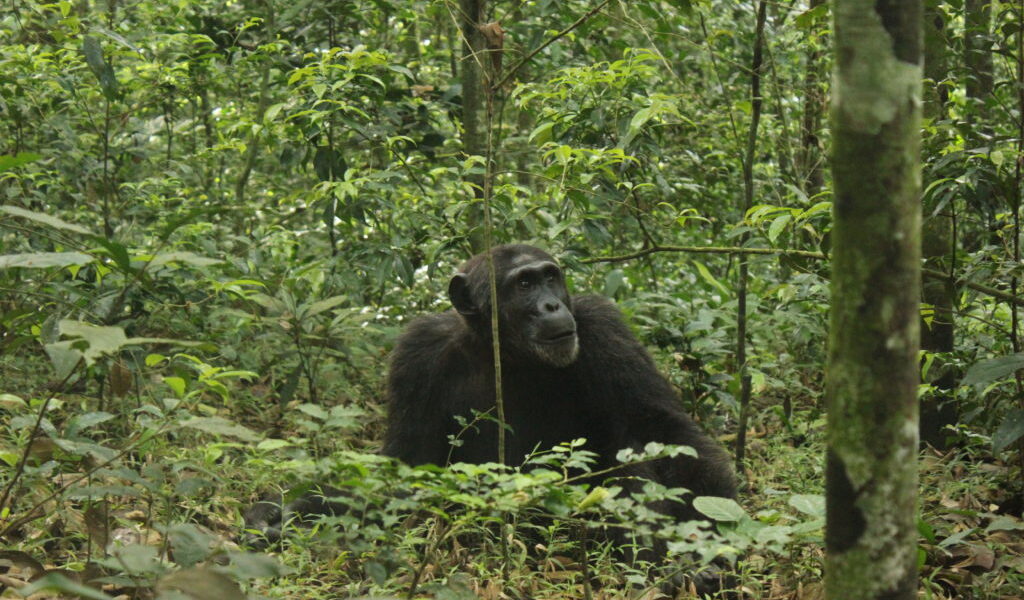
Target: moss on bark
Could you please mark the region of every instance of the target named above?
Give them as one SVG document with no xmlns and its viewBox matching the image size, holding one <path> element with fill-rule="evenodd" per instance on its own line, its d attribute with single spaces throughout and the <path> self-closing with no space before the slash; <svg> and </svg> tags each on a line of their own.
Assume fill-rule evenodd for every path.
<svg viewBox="0 0 1024 600">
<path fill-rule="evenodd" d="M 920 270 L 920 184 L 919 133 L 921 74 L 921 6 L 919 1 L 837 0 L 835 7 L 836 72 L 833 105 L 834 230 L 831 330 L 827 383 L 828 425 L 826 590 L 829 598 L 848 600 L 863 598 L 913 598 L 916 594 L 917 409 Z"/>
</svg>

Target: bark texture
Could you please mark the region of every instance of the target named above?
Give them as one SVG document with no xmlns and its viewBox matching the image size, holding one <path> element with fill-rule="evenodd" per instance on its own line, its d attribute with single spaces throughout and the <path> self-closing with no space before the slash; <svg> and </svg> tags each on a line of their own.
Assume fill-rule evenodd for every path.
<svg viewBox="0 0 1024 600">
<path fill-rule="evenodd" d="M 954 316 L 955 280 L 951 271 L 954 259 L 953 219 L 954 207 L 952 202 L 937 212 L 935 202 L 925 202 L 922 228 L 922 252 L 926 268 L 949 274 L 946 279 L 930 279 L 922 283 L 922 301 L 934 308 L 929 323 L 921 323 L 921 348 L 930 352 L 949 353 L 954 350 Z M 948 91 L 941 82 L 947 77 L 949 61 L 945 19 L 938 0 L 926 0 L 924 11 L 924 70 L 925 80 L 923 109 L 925 118 L 934 121 L 944 118 Z M 923 399 L 920 406 L 920 440 L 938 448 L 946 448 L 944 427 L 956 423 L 957 409 L 952 393 L 957 381 L 955 369 L 944 361 L 935 361 L 930 378 L 937 391 L 932 397 Z M 938 146 L 945 142 L 940 138 L 931 145 L 938 155 Z M 926 176 L 925 187 L 931 181 Z"/>
<path fill-rule="evenodd" d="M 826 593 L 831 600 L 883 599 L 910 600 L 916 596 L 916 509 L 918 416 L 917 411 L 920 275 L 920 186 L 921 0 L 837 0 L 834 4 L 836 65 L 832 120 L 834 136 L 833 160 L 834 206 L 832 304 L 827 388 L 828 420 L 826 564 Z"/>
</svg>

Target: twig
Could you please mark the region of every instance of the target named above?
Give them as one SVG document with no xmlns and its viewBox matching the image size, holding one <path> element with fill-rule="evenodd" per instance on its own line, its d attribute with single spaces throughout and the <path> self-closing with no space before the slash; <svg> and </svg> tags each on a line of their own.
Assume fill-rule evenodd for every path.
<svg viewBox="0 0 1024 600">
<path fill-rule="evenodd" d="M 602 9 L 609 4 L 611 0 L 605 0 L 597 6 L 589 11 L 572 24 L 555 35 L 533 50 L 511 67 L 504 77 L 501 78 L 496 85 L 492 86 L 493 90 L 501 89 L 518 71 L 522 66 L 528 62 L 536 55 L 553 43 L 566 35 L 581 25 L 587 20 Z"/>
<path fill-rule="evenodd" d="M 827 260 L 828 256 L 819 252 L 777 248 L 708 247 L 704 246 L 678 246 L 666 245 L 647 248 L 628 254 L 589 258 L 578 261 L 582 264 L 609 263 L 626 262 L 660 252 L 673 253 L 717 254 L 744 255 L 768 255 L 787 256 L 819 260 Z M 1010 293 L 972 281 L 961 279 L 957 279 L 955 283 L 1019 307 L 1024 307 L 1024 298 L 1017 297 Z M 946 280 L 950 278 L 949 274 L 934 269 L 922 268 L 922 275 L 933 279 Z"/>
</svg>

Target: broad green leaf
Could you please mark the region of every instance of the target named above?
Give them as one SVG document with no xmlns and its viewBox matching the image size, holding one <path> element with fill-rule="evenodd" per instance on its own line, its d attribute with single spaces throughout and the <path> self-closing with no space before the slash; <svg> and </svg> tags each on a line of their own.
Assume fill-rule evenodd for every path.
<svg viewBox="0 0 1024 600">
<path fill-rule="evenodd" d="M 223 417 L 195 417 L 181 422 L 181 426 L 198 430 L 215 435 L 234 438 L 246 442 L 257 442 L 261 439 L 258 435 L 248 428 L 233 422 Z"/>
<path fill-rule="evenodd" d="M 43 347 L 54 368 L 55 377 L 58 381 L 62 381 L 68 378 L 72 372 L 82 360 L 82 353 L 77 350 L 71 348 L 71 342 L 66 341 L 47 344 Z"/>
<path fill-rule="evenodd" d="M 264 115 L 264 122 L 267 123 L 274 121 L 277 116 L 286 105 L 283 103 L 278 103 L 270 106 L 266 111 Z"/>
<path fill-rule="evenodd" d="M 327 419 L 330 415 L 323 408 L 317 405 L 308 403 L 305 403 L 298 406 L 298 410 L 318 420 L 323 421 Z"/>
<path fill-rule="evenodd" d="M 0 173 L 7 171 L 27 163 L 33 162 L 43 157 L 39 154 L 28 152 L 20 152 L 15 155 L 0 155 Z"/>
<path fill-rule="evenodd" d="M 712 275 L 705 265 L 698 261 L 692 261 L 701 277 L 708 283 L 715 287 L 725 295 L 728 296 L 730 293 L 728 289 Z"/>
<path fill-rule="evenodd" d="M 277 577 L 291 573 L 293 569 L 282 564 L 275 558 L 264 554 L 244 552 L 230 552 L 226 554 L 231 560 L 231 573 L 236 579 L 245 580 L 261 578 Z"/>
<path fill-rule="evenodd" d="M 795 21 L 796 26 L 803 29 L 811 27 L 816 21 L 827 15 L 828 9 L 828 5 L 824 3 L 805 11 L 796 16 Z"/>
<path fill-rule="evenodd" d="M 738 503 L 731 499 L 727 498 L 708 496 L 700 496 L 693 499 L 693 507 L 704 515 L 717 521 L 728 522 L 737 522 L 747 518 L 746 512 Z"/>
<path fill-rule="evenodd" d="M 992 438 L 993 450 L 998 453 L 1002 451 L 1018 440 L 1024 437 L 1024 409 L 1017 409 L 1010 412 L 994 434 Z"/>
<path fill-rule="evenodd" d="M 256 445 L 256 450 L 266 452 L 293 446 L 292 442 L 285 440 L 273 438 L 267 439 L 260 442 Z"/>
<path fill-rule="evenodd" d="M 984 385 L 1009 376 L 1019 369 L 1024 368 L 1024 353 L 1018 353 L 978 361 L 970 367 L 962 380 L 960 385 Z"/>
<path fill-rule="evenodd" d="M 27 219 L 58 229 L 65 230 L 87 235 L 93 235 L 91 231 L 86 228 L 64 221 L 56 217 L 35 211 L 27 210 L 19 207 L 7 205 L 1 205 L 0 212 L 4 212 L 14 216 Z"/>
<path fill-rule="evenodd" d="M 639 110 L 633 116 L 628 126 L 627 134 L 619 141 L 618 148 L 625 148 L 639 133 L 643 127 L 658 111 L 659 106 L 653 103 L 652 105 Z"/>
<path fill-rule="evenodd" d="M 147 367 L 152 367 L 165 361 L 167 357 L 161 354 L 151 353 L 146 356 L 144 362 Z"/>
<path fill-rule="evenodd" d="M 994 531 L 1024 531 L 1024 523 L 1019 519 L 1009 516 L 1004 515 L 994 518 L 985 530 L 987 534 Z"/>
<path fill-rule="evenodd" d="M 552 130 L 554 126 L 554 122 L 545 122 L 534 129 L 529 136 L 529 141 L 538 145 L 542 145 L 552 139 Z"/>
<path fill-rule="evenodd" d="M 46 253 L 36 253 L 5 255 L 0 255 L 0 269 L 17 267 L 26 268 L 38 268 L 61 267 L 86 264 L 94 260 L 91 256 L 78 252 L 48 252 Z"/>
<path fill-rule="evenodd" d="M 769 241 L 774 242 L 791 220 L 793 216 L 789 213 L 785 213 L 776 217 L 771 224 L 768 231 Z"/>
<path fill-rule="evenodd" d="M 82 50 L 89 68 L 97 78 L 104 95 L 109 100 L 115 100 L 118 94 L 118 83 L 112 67 L 105 59 L 103 55 L 100 43 L 92 35 L 83 37 Z"/>
<path fill-rule="evenodd" d="M 199 530 L 196 526 L 186 523 L 179 523 L 170 526 L 166 533 L 167 537 L 171 544 L 173 551 L 172 555 L 175 563 L 183 567 L 191 567 L 208 558 L 213 551 L 215 541 L 213 535 Z"/>
<path fill-rule="evenodd" d="M 828 201 L 822 201 L 824 202 L 819 202 L 800 213 L 799 217 L 802 221 L 810 218 L 810 217 L 822 212 L 827 212 L 831 210 L 832 202 Z"/>
<path fill-rule="evenodd" d="M 164 377 L 162 382 L 169 386 L 178 398 L 184 397 L 186 389 L 186 383 L 184 379 L 180 377 Z"/>
<path fill-rule="evenodd" d="M 579 503 L 576 508 L 577 511 L 583 511 L 591 507 L 600 503 L 610 496 L 610 491 L 606 488 L 601 486 L 597 486 L 590 491 Z"/>
<path fill-rule="evenodd" d="M 112 597 L 94 588 L 76 582 L 59 573 L 51 572 L 17 591 L 24 597 L 36 596 L 42 591 L 60 592 L 59 597 L 74 597 L 95 600 L 113 600 Z"/>
<path fill-rule="evenodd" d="M 825 517 L 825 500 L 823 496 L 819 495 L 796 494 L 789 499 L 789 505 L 800 512 L 815 517 Z"/>
<path fill-rule="evenodd" d="M 624 272 L 620 269 L 614 269 L 609 271 L 605 278 L 603 294 L 609 298 L 613 298 L 618 290 L 622 288 L 625 282 L 625 277 Z"/>
<path fill-rule="evenodd" d="M 173 262 L 183 263 L 195 266 L 206 266 L 223 263 L 222 260 L 204 257 L 188 251 L 175 251 L 177 252 L 162 253 L 155 256 L 150 259 L 150 264 L 154 266 L 158 266 Z"/>
<path fill-rule="evenodd" d="M 104 354 L 115 353 L 129 341 L 122 328 L 111 326 L 100 326 L 80 321 L 64 319 L 59 322 L 58 329 L 62 336 L 84 340 L 89 346 L 84 350 L 79 349 L 80 342 L 76 339 L 49 344 L 48 347 L 63 348 L 68 348 L 75 351 L 80 351 L 87 364 L 91 365 Z"/>
<path fill-rule="evenodd" d="M 573 152 L 572 153 L 572 148 L 566 145 L 561 145 L 554 149 L 554 153 L 556 158 L 558 162 L 564 165 L 568 164 L 571 160 Z"/>
<path fill-rule="evenodd" d="M 0 396 L 0 408 L 7 410 L 15 410 L 25 408 L 29 405 L 21 398 L 12 394 L 6 393 L 2 393 Z"/>
</svg>

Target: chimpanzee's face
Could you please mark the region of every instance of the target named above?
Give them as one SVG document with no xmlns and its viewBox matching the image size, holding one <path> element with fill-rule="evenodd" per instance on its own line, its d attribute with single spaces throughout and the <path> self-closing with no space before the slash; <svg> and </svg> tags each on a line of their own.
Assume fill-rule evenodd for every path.
<svg viewBox="0 0 1024 600">
<path fill-rule="evenodd" d="M 532 360 L 556 368 L 566 367 L 575 361 L 579 352 L 576 324 L 562 270 L 552 257 L 538 249 L 526 246 L 504 246 L 497 249 L 494 256 L 499 312 L 499 330 L 503 351 L 518 359 Z M 490 301 L 488 267 L 485 255 L 480 255 L 468 263 L 450 282 L 449 295 L 455 308 L 482 337 L 490 337 Z"/>
<path fill-rule="evenodd" d="M 554 261 L 546 258 L 522 257 L 531 259 L 514 261 L 502 275 L 498 290 L 501 315 L 501 326 L 508 330 L 501 333 L 503 341 L 507 340 L 513 343 L 520 354 L 529 354 L 541 362 L 554 367 L 565 367 L 573 363 L 578 356 L 579 348 L 576 325 L 562 271 Z"/>
</svg>

